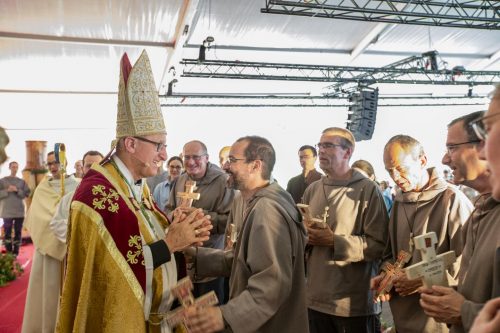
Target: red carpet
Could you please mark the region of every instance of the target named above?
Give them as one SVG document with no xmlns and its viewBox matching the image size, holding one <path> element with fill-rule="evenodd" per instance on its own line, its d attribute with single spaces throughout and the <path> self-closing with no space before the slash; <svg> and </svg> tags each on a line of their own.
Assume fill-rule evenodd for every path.
<svg viewBox="0 0 500 333">
<path fill-rule="evenodd" d="M 20 264 L 24 267 L 24 273 L 19 277 L 4 287 L 0 287 L 0 332 L 5 333 L 21 333 L 22 322 L 24 311 L 25 301 L 31 267 L 32 258 L 34 249 L 32 244 L 21 246 L 19 255 L 17 259 Z"/>
</svg>

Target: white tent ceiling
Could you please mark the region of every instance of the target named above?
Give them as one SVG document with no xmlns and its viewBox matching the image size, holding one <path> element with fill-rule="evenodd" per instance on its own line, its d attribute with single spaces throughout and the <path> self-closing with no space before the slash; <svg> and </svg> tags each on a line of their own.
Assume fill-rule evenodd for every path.
<svg viewBox="0 0 500 333">
<path fill-rule="evenodd" d="M 168 69 L 174 65 L 179 76 L 180 68 L 177 63 L 182 58 L 197 58 L 199 46 L 208 35 L 215 38 L 214 46 L 207 52 L 207 59 L 234 60 L 380 67 L 407 57 L 436 49 L 449 68 L 460 65 L 469 70 L 500 70 L 500 31 L 490 30 L 416 26 L 267 14 L 259 12 L 266 2 L 262 0 L 186 0 L 154 1 L 92 0 L 87 1 L 61 0 L 38 1 L 34 0 L 2 0 L 0 6 L 0 89 L 28 91 L 116 92 L 119 58 L 126 51 L 133 62 L 144 48 L 149 53 L 158 86 L 162 93 L 170 79 Z M 223 93 L 228 85 L 202 79 L 178 78 L 176 92 L 202 92 L 209 85 L 212 89 Z M 248 88 L 248 80 L 229 83 L 231 90 L 245 92 Z M 299 84 L 301 92 L 316 91 L 322 84 L 303 82 Z M 270 84 L 279 90 L 296 89 L 297 83 L 282 82 Z M 265 92 L 272 88 L 264 84 Z"/>
<path fill-rule="evenodd" d="M 439 51 L 442 67 L 464 66 L 468 70 L 500 70 L 500 30 L 490 30 L 416 26 L 267 14 L 259 10 L 265 6 L 265 0 L 86 0 L 0 0 L 0 125 L 7 128 L 11 141 L 9 155 L 23 164 L 24 140 L 40 139 L 47 140 L 49 149 L 54 142 L 66 142 L 72 162 L 89 149 L 106 151 L 113 136 L 120 57 L 126 51 L 133 63 L 145 48 L 149 55 L 159 91 L 163 94 L 173 77 L 171 67 L 175 67 L 177 82 L 173 93 L 266 94 L 291 93 L 315 95 L 323 91 L 328 82 L 302 82 L 187 78 L 181 76 L 182 68 L 178 62 L 184 58 L 198 59 L 199 47 L 209 35 L 216 39 L 207 53 L 207 59 L 326 65 L 343 65 L 381 67 L 410 56 L 433 50 Z M 267 137 L 276 145 L 279 156 L 277 167 L 278 178 L 285 181 L 297 171 L 296 149 L 305 143 L 313 144 L 324 126 L 341 125 L 346 116 L 345 109 L 283 108 L 245 110 L 241 108 L 199 109 L 164 108 L 169 132 L 169 150 L 172 155 L 178 153 L 184 142 L 195 137 L 205 140 L 213 155 L 222 146 L 245 134 L 259 134 Z M 380 159 L 382 146 L 391 135 L 402 132 L 419 137 L 429 146 L 438 149 L 444 141 L 445 125 L 453 117 L 485 107 L 460 107 L 380 109 L 373 141 L 360 143 L 355 158 L 364 158 L 373 162 L 378 172 L 384 172 Z M 451 86 L 395 85 L 379 85 L 381 93 L 419 93 L 466 94 L 467 86 Z M 474 88 L 474 92 L 487 93 L 491 86 Z M 433 157 L 435 163 L 440 161 L 442 150 L 437 150 Z M 400 117 L 403 111 L 405 115 L 395 126 L 394 119 Z M 250 124 L 256 118 L 261 123 Z M 424 136 L 422 128 L 428 131 Z"/>
</svg>

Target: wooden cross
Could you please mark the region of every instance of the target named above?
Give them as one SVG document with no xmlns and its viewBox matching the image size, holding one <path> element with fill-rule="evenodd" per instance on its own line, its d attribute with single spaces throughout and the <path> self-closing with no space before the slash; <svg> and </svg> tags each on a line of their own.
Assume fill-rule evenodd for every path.
<svg viewBox="0 0 500 333">
<path fill-rule="evenodd" d="M 188 208 L 192 207 L 193 200 L 199 200 L 200 196 L 200 193 L 195 193 L 193 192 L 197 189 L 196 187 L 196 183 L 195 181 L 187 180 L 185 184 L 185 192 L 178 192 L 177 195 L 181 200 L 180 207 L 183 207 Z"/>
<path fill-rule="evenodd" d="M 237 235 L 238 231 L 235 225 L 236 224 L 231 223 L 229 227 L 229 237 L 232 243 L 236 243 L 237 239 Z"/>
<path fill-rule="evenodd" d="M 420 236 L 414 237 L 414 241 L 416 249 L 420 250 L 422 255 L 422 260 L 421 262 L 405 268 L 405 271 L 408 279 L 412 279 L 423 278 L 423 283 L 425 287 L 430 288 L 434 285 L 448 286 L 448 282 L 447 278 L 446 269 L 456 261 L 455 251 L 450 251 L 437 255 L 435 249 L 435 244 L 437 244 L 437 237 L 434 231 L 428 233 Z"/>
<path fill-rule="evenodd" d="M 393 287 L 394 280 L 402 271 L 402 269 L 406 263 L 410 260 L 411 256 L 412 255 L 402 249 L 398 254 L 397 259 L 394 264 L 386 263 L 382 267 L 383 273 L 383 278 L 380 283 L 378 287 L 376 292 L 375 299 L 377 299 L 381 296 L 386 294 L 390 292 Z"/>
<path fill-rule="evenodd" d="M 299 203 L 297 206 L 303 218 L 304 222 L 309 226 L 314 228 L 325 229 L 327 226 L 326 220 L 329 215 L 328 214 L 329 207 L 327 205 L 325 208 L 324 215 L 323 213 L 322 218 L 314 218 L 311 213 L 309 207 L 309 205 Z"/>
<path fill-rule="evenodd" d="M 230 223 L 232 224 L 228 224 L 225 232 L 226 240 L 224 251 L 230 250 L 233 248 L 235 243 L 236 243 L 237 237 L 237 229 L 235 225 L 236 224 Z"/>
<path fill-rule="evenodd" d="M 194 305 L 199 308 L 202 308 L 218 304 L 218 299 L 214 291 L 210 291 L 210 292 L 196 299 L 194 297 L 191 291 L 193 288 L 193 283 L 189 277 L 185 277 L 179 281 L 177 285 L 172 288 L 171 291 L 173 296 L 178 299 L 181 305 L 180 307 L 166 314 L 166 320 L 169 327 L 173 329 L 176 326 L 182 323 L 185 324 L 185 313 L 187 308 Z"/>
<path fill-rule="evenodd" d="M 325 206 L 324 210 L 324 214 L 322 216 L 323 220 L 322 221 L 325 229 L 327 222 L 327 218 L 329 217 L 328 210 L 329 212 L 329 207 L 327 206 Z"/>
</svg>

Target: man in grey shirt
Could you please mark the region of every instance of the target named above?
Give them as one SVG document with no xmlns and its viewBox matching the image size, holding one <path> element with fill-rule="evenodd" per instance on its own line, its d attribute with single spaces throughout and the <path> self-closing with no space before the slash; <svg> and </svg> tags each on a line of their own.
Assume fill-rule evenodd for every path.
<svg viewBox="0 0 500 333">
<path fill-rule="evenodd" d="M 5 245 L 7 252 L 11 253 L 17 256 L 19 252 L 19 248 L 21 241 L 21 234 L 25 213 L 25 209 L 23 200 L 30 195 L 30 190 L 24 180 L 16 176 L 19 167 L 17 162 L 14 161 L 9 163 L 9 168 L 11 172 L 11 175 L 0 179 L 0 216 L 4 221 Z M 14 226 L 14 238 L 12 238 L 12 229 Z"/>
</svg>

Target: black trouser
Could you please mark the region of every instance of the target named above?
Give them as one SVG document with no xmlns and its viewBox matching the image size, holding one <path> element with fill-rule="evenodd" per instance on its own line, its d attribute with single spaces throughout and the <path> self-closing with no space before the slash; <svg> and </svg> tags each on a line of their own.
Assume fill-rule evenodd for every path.
<svg viewBox="0 0 500 333">
<path fill-rule="evenodd" d="M 341 317 L 328 314 L 309 309 L 308 311 L 309 315 L 309 325 L 310 333 L 377 333 L 381 332 L 379 316 L 375 315 L 351 317 Z"/>
<path fill-rule="evenodd" d="M 199 297 L 211 291 L 215 292 L 218 298 L 219 302 L 223 302 L 224 298 L 224 279 L 223 277 L 219 277 L 215 279 L 208 282 L 198 283 L 194 283 L 194 288 L 193 293 L 194 297 Z"/>
<path fill-rule="evenodd" d="M 14 255 L 18 255 L 19 251 L 19 247 L 21 243 L 21 236 L 22 228 L 24 217 L 20 217 L 16 218 L 4 218 L 4 230 L 5 234 L 4 239 L 5 245 L 7 252 L 13 253 Z M 14 237 L 12 240 L 12 227 L 14 227 Z"/>
</svg>

